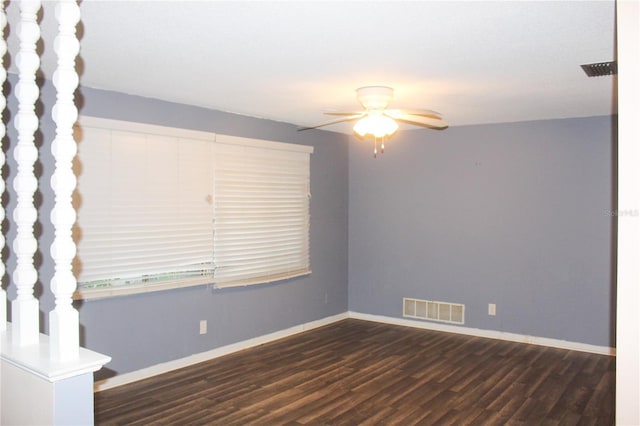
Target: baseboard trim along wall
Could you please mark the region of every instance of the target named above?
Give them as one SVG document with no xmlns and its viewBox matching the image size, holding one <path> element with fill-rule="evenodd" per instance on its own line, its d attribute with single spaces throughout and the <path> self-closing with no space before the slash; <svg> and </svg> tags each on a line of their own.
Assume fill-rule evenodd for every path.
<svg viewBox="0 0 640 426">
<path fill-rule="evenodd" d="M 303 332 L 349 318 L 396 325 L 482 337 L 557 348 L 611 356 L 615 356 L 615 348 L 587 344 L 556 339 L 539 337 L 489 330 L 478 329 L 460 326 L 376 315 L 350 311 L 306 323 L 233 344 L 156 365 L 95 382 L 93 391 L 98 392 L 116 387 L 216 358 Z"/>
<path fill-rule="evenodd" d="M 144 379 L 209 360 L 273 341 L 336 322 L 348 318 L 348 311 L 340 314 L 324 318 L 271 333 L 204 352 L 178 359 L 158 364 L 145 368 L 131 372 L 118 375 L 114 377 L 95 382 L 93 391 L 98 392 Z"/>
<path fill-rule="evenodd" d="M 399 318 L 368 314 L 350 311 L 347 316 L 350 318 L 396 325 L 406 326 L 430 330 L 461 334 L 472 336 L 489 338 L 556 348 L 611 356 L 615 356 L 615 348 L 549 338 L 540 337 L 490 330 L 479 329 L 453 325 Z"/>
</svg>

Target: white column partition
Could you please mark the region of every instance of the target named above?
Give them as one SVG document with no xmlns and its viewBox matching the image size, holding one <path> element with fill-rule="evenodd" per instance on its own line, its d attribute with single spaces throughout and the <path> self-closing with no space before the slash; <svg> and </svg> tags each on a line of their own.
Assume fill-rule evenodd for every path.
<svg viewBox="0 0 640 426">
<path fill-rule="evenodd" d="M 0 332 L 6 330 L 6 313 L 7 299 L 5 290 L 1 286 L 1 280 L 0 282 Z M 4 1 L 0 5 L 0 33 L 4 33 L 4 29 L 7 23 L 7 19 L 4 7 Z M 0 37 L 0 61 L 1 63 L 7 51 L 7 44 L 4 37 Z M 7 77 L 7 73 L 4 66 L 0 66 L 0 88 L 2 88 Z M 4 94 L 0 94 L 0 114 L 1 116 L 6 106 L 6 99 Z M 0 119 L 0 141 L 2 141 L 6 133 L 6 128 L 3 121 Z M 5 156 L 4 151 L 0 148 L 0 171 L 5 163 Z M 6 270 L 4 262 L 0 261 L 0 280 L 4 277 Z M 4 234 L 0 232 L 0 253 L 5 246 L 5 241 Z M 4 194 L 5 188 L 5 184 L 4 179 L 0 178 L 0 197 Z M 0 226 L 4 220 L 5 214 L 3 206 L 0 203 Z"/>
<path fill-rule="evenodd" d="M 77 216 L 72 205 L 72 194 L 77 182 L 72 167 L 72 162 L 77 150 L 73 134 L 73 126 L 77 119 L 78 112 L 74 102 L 73 95 L 79 80 L 75 67 L 75 59 L 79 52 L 79 44 L 75 29 L 80 17 L 80 9 L 74 0 L 62 0 L 56 5 L 55 14 L 59 24 L 59 32 L 54 43 L 54 49 L 58 57 L 58 66 L 53 76 L 53 83 L 57 90 L 57 100 L 52 112 L 53 118 L 56 124 L 56 137 L 52 145 L 52 152 L 55 159 L 55 171 L 50 182 L 55 194 L 55 205 L 51 212 L 51 220 L 55 229 L 55 237 L 50 251 L 55 264 L 55 271 L 51 283 L 51 289 L 55 296 L 55 309 L 50 312 L 51 357 L 63 359 L 73 359 L 78 357 L 79 349 L 79 313 L 72 307 L 72 295 L 77 285 L 72 269 L 72 262 L 76 252 L 76 247 L 72 237 L 72 227 Z"/>
<path fill-rule="evenodd" d="M 38 152 L 33 138 L 39 125 L 34 106 L 40 93 L 35 78 L 39 63 L 36 47 L 40 32 L 36 17 L 40 9 L 40 1 L 23 1 L 19 3 L 20 15 L 16 32 L 11 12 L 8 16 L 12 34 L 18 34 L 19 51 L 12 62 L 17 66 L 19 80 L 14 90 L 18 106 L 14 121 L 18 136 L 8 138 L 11 144 L 15 138 L 14 156 L 17 164 L 13 186 L 16 204 L 10 226 L 16 230 L 13 250 L 17 263 L 10 285 L 15 285 L 17 296 L 12 302 L 11 322 L 0 321 L 4 328 L 0 333 L 0 388 L 7 392 L 0 392 L 0 424 L 38 424 L 57 425 L 94 423 L 93 394 L 93 373 L 110 361 L 110 357 L 80 347 L 78 312 L 72 307 L 72 294 L 77 284 L 70 265 L 76 253 L 71 231 L 76 218 L 71 199 L 76 183 L 72 168 L 76 147 L 73 135 L 73 126 L 77 118 L 77 109 L 73 97 L 79 78 L 75 70 L 75 59 L 79 51 L 79 42 L 74 31 L 80 17 L 80 10 L 74 0 L 59 0 L 54 9 L 59 31 L 53 43 L 46 42 L 58 54 L 58 64 L 52 80 L 57 90 L 56 103 L 51 112 L 57 126 L 51 149 L 56 164 L 50 183 L 55 197 L 55 204 L 50 214 L 54 229 L 54 240 L 50 250 L 54 263 L 54 272 L 50 283 L 56 306 L 49 314 L 50 336 L 39 333 L 39 304 L 33 293 L 37 275 L 33 259 L 38 246 L 33 229 L 38 214 L 33 201 L 38 182 L 34 174 L 34 167 Z M 44 3 L 43 20 L 51 19 L 53 3 Z M 0 5 L 0 24 L 4 23 L 5 16 Z M 46 133 L 46 144 L 51 136 Z M 6 308 L 6 300 L 0 300 Z M 5 47 L 0 44 L 0 53 Z"/>
<path fill-rule="evenodd" d="M 33 197 L 38 185 L 34 172 L 34 164 L 37 159 L 38 153 L 34 141 L 34 134 L 38 127 L 38 119 L 35 112 L 35 104 L 39 95 L 39 89 L 35 80 L 35 75 L 40 63 L 36 50 L 36 44 L 41 35 L 37 20 L 37 14 L 40 8 L 40 1 L 22 0 L 20 4 L 20 24 L 18 30 L 20 45 L 15 63 L 19 71 L 19 82 L 15 90 L 18 101 L 18 112 L 14 122 L 18 135 L 18 141 L 14 151 L 14 157 L 17 163 L 17 174 L 13 184 L 17 197 L 17 203 L 13 216 L 17 231 L 13 246 L 17 261 L 16 269 L 13 274 L 13 280 L 17 289 L 17 297 L 12 303 L 13 343 L 19 346 L 37 344 L 39 337 L 39 305 L 33 294 L 33 288 L 38 276 L 33 260 L 37 247 L 37 242 L 32 229 L 37 218 L 37 211 L 33 202 Z"/>
</svg>

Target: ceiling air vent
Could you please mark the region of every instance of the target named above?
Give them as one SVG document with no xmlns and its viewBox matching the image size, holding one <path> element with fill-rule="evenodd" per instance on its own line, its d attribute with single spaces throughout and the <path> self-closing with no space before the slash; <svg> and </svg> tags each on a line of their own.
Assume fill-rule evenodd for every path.
<svg viewBox="0 0 640 426">
<path fill-rule="evenodd" d="M 597 77 L 617 74 L 617 62 L 613 61 L 605 62 L 580 65 L 588 77 Z"/>
</svg>

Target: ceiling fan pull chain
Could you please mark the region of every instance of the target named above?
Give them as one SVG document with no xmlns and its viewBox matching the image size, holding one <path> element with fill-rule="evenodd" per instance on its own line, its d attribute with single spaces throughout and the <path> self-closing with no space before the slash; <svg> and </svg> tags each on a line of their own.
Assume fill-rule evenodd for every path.
<svg viewBox="0 0 640 426">
<path fill-rule="evenodd" d="M 384 154 L 384 148 L 385 150 L 384 143 L 385 137 L 384 135 L 381 139 L 381 154 Z"/>
<path fill-rule="evenodd" d="M 377 137 L 374 136 L 374 158 L 377 158 Z"/>
</svg>

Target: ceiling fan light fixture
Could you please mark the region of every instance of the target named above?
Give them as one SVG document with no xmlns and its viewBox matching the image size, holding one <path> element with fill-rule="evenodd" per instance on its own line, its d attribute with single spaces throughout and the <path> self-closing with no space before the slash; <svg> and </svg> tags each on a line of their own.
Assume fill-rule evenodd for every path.
<svg viewBox="0 0 640 426">
<path fill-rule="evenodd" d="M 349 121 L 357 120 L 353 128 L 354 133 L 362 138 L 369 136 L 373 139 L 374 149 L 374 158 L 378 152 L 378 144 L 380 144 L 381 152 L 384 152 L 384 142 L 392 136 L 399 128 L 397 120 L 403 123 L 426 128 L 440 130 L 447 128 L 448 124 L 443 120 L 441 114 L 435 111 L 420 109 L 386 109 L 393 98 L 393 89 L 386 86 L 365 86 L 356 89 L 357 99 L 365 110 L 358 111 L 339 111 L 325 112 L 325 114 L 340 117 L 336 120 L 316 126 L 300 128 L 298 130 L 308 130 Z"/>
<path fill-rule="evenodd" d="M 384 86 L 365 86 L 357 89 L 356 92 L 359 103 L 367 110 L 385 109 L 393 98 L 393 94 L 394 92 L 392 88 Z"/>
<path fill-rule="evenodd" d="M 383 115 L 367 115 L 356 122 L 353 129 L 355 133 L 364 138 L 368 134 L 372 135 L 375 138 L 380 138 L 392 136 L 397 131 L 399 126 L 394 120 L 387 116 Z"/>
</svg>

